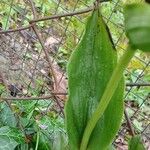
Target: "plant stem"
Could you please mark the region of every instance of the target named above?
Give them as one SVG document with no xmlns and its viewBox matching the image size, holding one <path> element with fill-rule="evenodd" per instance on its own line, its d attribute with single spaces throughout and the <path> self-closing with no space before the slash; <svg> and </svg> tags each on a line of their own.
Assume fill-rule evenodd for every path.
<svg viewBox="0 0 150 150">
<path fill-rule="evenodd" d="M 115 69 L 114 70 L 112 75 L 107 85 L 103 95 L 98 105 L 98 106 L 93 114 L 91 118 L 87 124 L 86 128 L 85 129 L 81 143 L 80 150 L 86 150 L 91 134 L 95 127 L 97 123 L 103 114 L 107 107 L 113 95 L 116 90 L 117 86 L 118 88 L 118 83 L 119 83 L 121 78 L 123 75 L 123 73 L 131 59 L 134 55 L 136 50 L 132 49 L 129 46 L 120 60 L 117 64 Z"/>
<path fill-rule="evenodd" d="M 40 133 L 41 132 L 37 131 L 37 137 L 35 150 L 38 150 L 38 146 L 39 142 Z"/>
</svg>

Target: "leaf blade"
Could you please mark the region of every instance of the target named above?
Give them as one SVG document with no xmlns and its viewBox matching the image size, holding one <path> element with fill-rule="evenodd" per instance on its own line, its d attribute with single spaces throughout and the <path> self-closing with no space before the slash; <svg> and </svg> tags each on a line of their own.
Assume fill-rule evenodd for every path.
<svg viewBox="0 0 150 150">
<path fill-rule="evenodd" d="M 70 145 L 72 149 L 79 149 L 84 130 L 86 126 L 88 121 L 93 113 L 106 87 L 108 81 L 112 74 L 112 72 L 117 62 L 117 56 L 116 52 L 113 47 L 108 31 L 104 22 L 103 21 L 101 16 L 99 16 L 99 12 L 95 11 L 89 19 L 86 28 L 84 35 L 78 47 L 73 53 L 71 57 L 68 65 L 69 87 L 69 96 L 68 101 L 66 105 L 66 117 L 67 127 Z M 89 142 L 88 149 L 99 149 L 101 146 L 101 149 L 105 149 L 111 142 L 119 128 L 123 112 L 123 97 L 124 85 L 123 81 L 118 85 L 119 94 L 116 92 L 103 116 L 100 120 L 95 129 L 91 137 Z M 114 109 L 114 104 L 117 105 L 118 109 Z M 113 117 L 110 115 L 114 113 Z M 110 120 L 112 121 L 110 126 Z M 113 126 L 114 130 L 111 130 Z"/>
</svg>

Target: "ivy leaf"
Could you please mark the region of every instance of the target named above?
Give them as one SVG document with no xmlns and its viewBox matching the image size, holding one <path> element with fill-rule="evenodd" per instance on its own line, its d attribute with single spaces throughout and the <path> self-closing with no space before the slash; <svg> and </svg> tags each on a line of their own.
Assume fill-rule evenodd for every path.
<svg viewBox="0 0 150 150">
<path fill-rule="evenodd" d="M 24 143 L 24 138 L 22 134 L 19 130 L 12 128 L 11 128 L 7 126 L 4 126 L 0 128 L 0 149 L 6 150 L 4 149 L 10 150 L 14 150 L 15 147 L 20 144 Z"/>
<path fill-rule="evenodd" d="M 17 122 L 15 117 L 13 113 L 9 107 L 5 104 L 1 105 L 1 107 L 0 120 L 1 124 L 3 124 L 5 126 L 16 127 Z"/>
<path fill-rule="evenodd" d="M 135 136 L 134 138 L 133 136 L 129 142 L 129 150 L 145 150 L 144 146 L 141 140 L 141 137 L 139 136 Z"/>
<path fill-rule="evenodd" d="M 98 10 L 93 12 L 87 23 L 85 32 L 83 37 L 79 45 L 74 52 L 73 52 L 68 65 L 68 73 L 69 95 L 68 100 L 66 106 L 66 117 L 67 129 L 69 140 L 70 148 L 75 150 L 79 149 L 85 128 L 88 122 L 96 108 L 101 98 L 114 69 L 116 65 L 117 61 L 117 56 L 116 51 L 113 46 L 108 30 Z M 87 149 L 102 150 L 107 149 L 113 140 L 119 128 L 122 119 L 123 111 L 123 101 L 124 85 L 122 80 L 119 85 L 108 106 L 103 115 L 97 124 L 90 138 L 89 144 Z"/>
<path fill-rule="evenodd" d="M 14 139 L 9 139 L 9 137 L 5 136 L 4 137 L 0 136 L 0 149 L 3 150 L 14 150 L 15 148 L 18 144 Z"/>
</svg>

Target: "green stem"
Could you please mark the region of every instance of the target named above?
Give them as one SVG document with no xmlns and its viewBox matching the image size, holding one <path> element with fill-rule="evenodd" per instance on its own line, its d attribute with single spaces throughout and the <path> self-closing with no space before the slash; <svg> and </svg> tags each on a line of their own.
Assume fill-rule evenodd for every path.
<svg viewBox="0 0 150 150">
<path fill-rule="evenodd" d="M 41 132 L 37 131 L 37 137 L 35 150 L 38 150 L 39 141 L 40 133 Z"/>
<path fill-rule="evenodd" d="M 96 124 L 103 114 L 109 103 L 115 91 L 118 86 L 118 82 L 119 83 L 124 71 L 126 68 L 131 59 L 134 55 L 136 50 L 132 49 L 129 46 L 120 60 L 117 64 L 117 65 L 107 85 L 103 95 L 98 105 L 98 106 L 92 116 L 87 125 L 85 129 L 81 143 L 80 150 L 86 150 L 89 140 L 90 136 L 96 125 Z"/>
</svg>

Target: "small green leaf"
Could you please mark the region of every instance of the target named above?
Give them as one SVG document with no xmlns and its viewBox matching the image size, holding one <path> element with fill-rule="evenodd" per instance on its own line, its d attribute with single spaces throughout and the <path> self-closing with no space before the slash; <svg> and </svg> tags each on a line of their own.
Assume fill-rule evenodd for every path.
<svg viewBox="0 0 150 150">
<path fill-rule="evenodd" d="M 127 149 L 132 150 L 145 150 L 144 146 L 141 140 L 141 137 L 140 136 L 136 136 L 132 138 L 131 139 L 129 142 L 129 148 Z"/>
<path fill-rule="evenodd" d="M 129 39 L 130 44 L 132 48 L 137 49 L 138 49 L 142 50 L 146 52 L 150 52 L 150 5 L 148 4 L 143 4 L 139 3 L 141 4 L 135 4 L 127 5 L 125 8 L 125 27 L 127 35 L 127 36 Z"/>
</svg>

